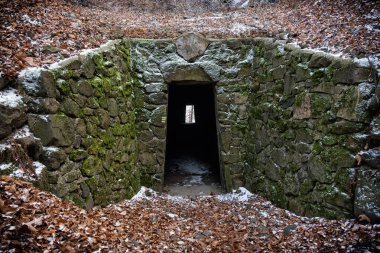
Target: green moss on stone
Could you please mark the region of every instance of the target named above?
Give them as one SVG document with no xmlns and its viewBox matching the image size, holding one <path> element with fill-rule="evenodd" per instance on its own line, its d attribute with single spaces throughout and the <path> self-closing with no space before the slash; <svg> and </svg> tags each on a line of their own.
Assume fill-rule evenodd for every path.
<svg viewBox="0 0 380 253">
<path fill-rule="evenodd" d="M 334 145 L 339 144 L 343 141 L 344 137 L 335 135 L 327 135 L 323 137 L 322 140 L 323 145 L 329 146 L 333 146 Z"/>
<path fill-rule="evenodd" d="M 104 148 L 111 149 L 115 143 L 117 139 L 118 138 L 114 136 L 113 129 L 108 129 L 107 131 L 101 134 L 100 133 L 100 138 L 102 141 L 101 145 L 99 146 L 98 150 L 102 148 Z"/>
<path fill-rule="evenodd" d="M 313 144 L 312 149 L 312 153 L 314 156 L 320 154 L 322 152 L 323 148 L 321 144 L 322 143 L 317 142 Z"/>
<path fill-rule="evenodd" d="M 103 169 L 102 162 L 100 158 L 93 156 L 89 156 L 83 163 L 81 169 L 82 174 L 85 176 L 93 176 L 99 174 Z"/>
<path fill-rule="evenodd" d="M 326 77 L 326 69 L 317 69 L 319 70 L 314 71 L 311 76 L 311 80 L 316 83 L 319 83 L 322 78 Z"/>
<path fill-rule="evenodd" d="M 68 81 L 66 81 L 61 79 L 56 82 L 58 90 L 62 93 L 62 94 L 67 95 L 71 94 L 71 89 L 69 84 Z"/>
<path fill-rule="evenodd" d="M 332 100 L 330 96 L 322 94 L 311 94 L 311 101 L 312 113 L 314 116 L 323 114 L 331 108 Z"/>
<path fill-rule="evenodd" d="M 331 147 L 325 147 L 320 154 L 321 158 L 335 169 L 339 168 L 350 167 L 354 165 L 354 159 L 350 152 L 344 148 L 339 146 L 335 146 Z"/>
<path fill-rule="evenodd" d="M 312 191 L 314 187 L 314 183 L 309 179 L 307 179 L 301 183 L 300 188 L 300 195 L 303 195 L 304 196 L 308 194 Z"/>
<path fill-rule="evenodd" d="M 84 199 L 82 198 L 81 197 L 78 193 L 72 193 L 64 197 L 64 199 L 69 201 L 80 207 L 85 207 L 86 205 L 86 203 Z"/>
<path fill-rule="evenodd" d="M 283 208 L 286 208 L 287 206 L 287 202 L 288 202 L 282 185 L 278 183 L 279 184 L 270 184 L 267 189 L 267 196 L 272 202 L 276 204 L 276 206 Z"/>
</svg>

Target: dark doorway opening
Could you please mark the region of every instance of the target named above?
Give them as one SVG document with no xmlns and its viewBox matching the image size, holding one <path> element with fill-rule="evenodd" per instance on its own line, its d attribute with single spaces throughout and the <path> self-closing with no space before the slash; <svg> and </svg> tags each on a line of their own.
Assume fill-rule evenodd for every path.
<svg viewBox="0 0 380 253">
<path fill-rule="evenodd" d="M 165 178 L 165 188 L 171 193 L 182 195 L 188 195 L 211 194 L 207 191 L 222 192 L 221 188 L 218 139 L 216 119 L 215 102 L 215 88 L 213 84 L 193 83 L 180 83 L 169 85 L 168 115 L 166 149 Z"/>
</svg>

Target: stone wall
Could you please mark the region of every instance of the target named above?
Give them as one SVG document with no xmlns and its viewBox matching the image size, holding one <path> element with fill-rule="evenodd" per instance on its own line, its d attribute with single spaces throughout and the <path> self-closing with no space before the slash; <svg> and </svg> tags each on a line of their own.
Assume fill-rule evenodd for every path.
<svg viewBox="0 0 380 253">
<path fill-rule="evenodd" d="M 250 41 L 237 40 L 225 41 L 204 41 L 196 36 L 191 35 L 184 41 L 190 41 L 192 46 L 199 44 L 203 49 L 190 57 L 182 56 L 178 53 L 175 41 L 171 40 L 137 40 L 133 42 L 132 56 L 137 73 L 137 77 L 143 86 L 138 96 L 143 102 L 137 121 L 140 130 L 138 134 L 140 153 L 138 166 L 142 174 L 142 181 L 144 185 L 153 186 L 158 190 L 163 186 L 165 149 L 168 86 L 185 81 L 199 82 L 201 86 L 205 82 L 215 84 L 219 130 L 221 157 L 221 173 L 222 183 L 228 191 L 234 187 L 243 186 L 243 172 L 245 152 L 241 145 L 244 141 L 244 132 L 247 127 L 247 101 L 251 83 L 253 50 Z"/>
<path fill-rule="evenodd" d="M 131 197 L 140 187 L 140 173 L 135 166 L 138 155 L 135 119 L 138 108 L 133 94 L 138 86 L 134 81 L 130 58 L 130 50 L 127 43 L 117 41 L 108 44 L 97 50 L 92 50 L 59 63 L 47 69 L 29 69 L 22 73 L 20 79 L 21 91 L 28 106 L 28 126 L 33 135 L 40 139 L 43 146 L 43 151 L 36 159 L 43 163 L 46 167 L 41 176 L 39 183 L 41 187 L 50 191 L 60 197 L 71 200 L 82 207 L 90 207 L 94 205 L 105 205 Z"/>
<path fill-rule="evenodd" d="M 299 214 L 333 218 L 364 214 L 377 221 L 379 217 L 379 145 L 379 105 L 380 87 L 376 87 L 378 74 L 367 61 L 337 58 L 331 55 L 264 38 L 246 39 L 208 40 L 197 34 L 187 34 L 176 40 L 125 40 L 111 42 L 99 49 L 88 51 L 45 69 L 27 69 L 19 78 L 24 102 L 7 105 L 15 117 L 6 124 L 4 136 L 24 123 L 27 115 L 27 124 L 35 141 L 23 141 L 34 161 L 46 165 L 41 175 L 40 184 L 60 197 L 72 200 L 81 206 L 104 205 L 132 196 L 141 185 L 162 189 L 164 181 L 168 87 L 184 82 L 213 84 L 215 88 L 222 185 L 228 190 L 241 186 L 266 197 L 280 207 L 287 208 Z M 0 150 L 0 163 L 10 158 Z M 0 99 L 0 113 L 3 108 Z"/>
<path fill-rule="evenodd" d="M 358 168 L 355 155 L 366 147 L 369 127 L 372 117 L 368 107 L 376 87 L 374 80 L 375 76 L 368 62 L 337 58 L 327 54 L 280 44 L 269 39 L 255 40 L 254 79 L 255 92 L 250 93 L 249 102 L 250 108 L 247 153 L 247 167 L 245 171 L 246 185 L 255 192 L 267 197 L 279 206 L 307 216 L 320 216 L 332 218 L 352 216 L 355 201 L 363 196 L 362 190 L 374 193 L 377 202 L 375 210 L 379 211 L 379 194 L 373 189 L 362 189 L 364 178 L 363 173 L 375 174 L 373 170 L 367 172 L 362 167 Z M 369 216 L 370 212 L 363 212 Z M 373 142 L 372 147 L 377 146 Z M 365 151 L 363 155 L 371 151 Z"/>
</svg>

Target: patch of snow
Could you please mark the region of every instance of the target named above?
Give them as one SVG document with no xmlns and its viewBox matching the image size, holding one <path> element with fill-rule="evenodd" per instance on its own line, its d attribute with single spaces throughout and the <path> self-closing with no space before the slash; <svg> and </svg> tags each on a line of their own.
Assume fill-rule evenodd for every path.
<svg viewBox="0 0 380 253">
<path fill-rule="evenodd" d="M 82 50 L 81 50 L 79 54 L 82 56 L 85 56 L 94 54 L 94 49 L 84 49 Z"/>
<path fill-rule="evenodd" d="M 374 31 L 375 30 L 373 26 L 374 25 L 366 24 L 365 27 L 368 31 Z"/>
<path fill-rule="evenodd" d="M 368 68 L 370 67 L 370 63 L 368 58 L 363 58 L 357 59 L 359 58 L 354 58 L 354 62 L 357 66 L 362 67 Z"/>
<path fill-rule="evenodd" d="M 54 146 L 49 146 L 47 147 L 43 147 L 43 150 L 49 154 L 56 152 L 60 151 L 59 150 L 59 148 Z"/>
<path fill-rule="evenodd" d="M 216 196 L 219 201 L 229 201 L 244 202 L 256 196 L 250 192 L 245 188 L 243 187 L 239 187 L 238 190 L 234 190 L 232 191 L 234 192 L 220 195 Z"/>
<path fill-rule="evenodd" d="M 27 91 L 31 93 L 37 93 L 39 89 L 39 83 L 38 83 L 40 78 L 41 72 L 42 69 L 38 67 L 30 67 L 32 68 L 27 68 L 22 70 L 19 75 L 19 79 L 21 80 L 21 84 L 23 88 Z"/>
<path fill-rule="evenodd" d="M 249 61 L 253 60 L 254 56 L 254 52 L 253 49 L 250 49 L 248 52 L 247 57 L 246 55 L 246 60 Z M 283 47 L 282 48 L 284 51 Z"/>
<path fill-rule="evenodd" d="M 231 2 L 231 6 L 234 7 L 244 8 L 248 6 L 249 4 L 249 0 L 234 0 Z"/>
<path fill-rule="evenodd" d="M 19 139 L 27 137 L 33 137 L 33 135 L 30 131 L 29 126 L 25 125 L 27 126 L 25 126 L 20 129 L 18 129 L 14 136 L 15 139 Z"/>
<path fill-rule="evenodd" d="M 39 21 L 35 19 L 30 18 L 27 14 L 24 14 L 21 18 L 23 22 L 28 23 L 34 25 L 41 25 L 43 24 Z"/>
<path fill-rule="evenodd" d="M 282 55 L 286 53 L 285 52 L 284 44 L 281 44 L 277 46 L 278 50 Z"/>
<path fill-rule="evenodd" d="M 367 134 L 363 134 L 357 133 L 359 134 L 355 134 L 354 133 L 353 138 L 358 139 L 366 139 L 370 136 Z"/>
<path fill-rule="evenodd" d="M 35 179 L 28 175 L 23 171 L 20 169 L 18 169 L 14 171 L 9 175 L 13 177 L 22 179 L 30 181 L 34 181 Z"/>
<path fill-rule="evenodd" d="M 368 57 L 370 64 L 374 65 L 375 68 L 380 69 L 380 54 L 375 54 L 377 55 L 372 55 Z"/>
<path fill-rule="evenodd" d="M 0 105 L 5 107 L 16 108 L 23 104 L 22 96 L 21 96 L 18 94 L 16 89 L 11 88 L 7 88 L 7 89 L 0 91 Z"/>
<path fill-rule="evenodd" d="M 49 115 L 39 115 L 37 116 L 43 120 L 43 121 L 48 122 L 49 120 Z"/>
<path fill-rule="evenodd" d="M 370 98 L 372 95 L 376 87 L 374 84 L 369 83 L 365 82 L 366 83 L 360 83 L 358 88 L 360 93 L 361 97 L 366 98 Z"/>
<path fill-rule="evenodd" d="M 153 197 L 157 196 L 157 194 L 154 190 L 147 188 L 143 186 L 142 186 L 140 190 L 136 195 L 131 198 L 131 201 L 138 201 L 144 199 L 151 199 Z"/>
<path fill-rule="evenodd" d="M 370 10 L 372 11 L 364 16 L 364 17 L 368 19 L 375 19 L 375 20 L 380 18 L 380 11 L 375 9 L 372 9 L 374 10 Z"/>
<path fill-rule="evenodd" d="M 259 213 L 261 216 L 265 218 L 269 217 L 268 213 L 264 211 L 260 211 Z"/>
<path fill-rule="evenodd" d="M 0 171 L 5 170 L 13 170 L 17 167 L 12 163 L 7 163 L 9 164 L 0 164 Z"/>
<path fill-rule="evenodd" d="M 179 216 L 177 215 L 172 213 L 168 213 L 167 216 L 172 219 L 176 218 L 177 217 Z"/>
<path fill-rule="evenodd" d="M 226 17 L 222 16 L 211 16 L 209 17 L 199 17 L 187 19 L 187 21 L 195 21 L 215 19 L 223 19 Z"/>
<path fill-rule="evenodd" d="M 4 151 L 11 148 L 11 146 L 7 144 L 0 144 L 0 152 Z"/>
<path fill-rule="evenodd" d="M 35 170 L 36 175 L 39 176 L 40 176 L 43 170 L 46 169 L 46 166 L 43 164 L 37 161 L 33 161 L 33 166 Z"/>
<path fill-rule="evenodd" d="M 181 203 L 188 202 L 189 200 L 181 196 L 177 196 L 167 195 L 166 198 L 167 199 L 175 203 Z"/>
<path fill-rule="evenodd" d="M 306 50 L 311 51 L 318 52 L 322 52 L 333 57 L 346 59 L 350 56 L 344 53 L 339 49 L 332 47 L 327 46 L 323 46 L 318 48 L 313 49 L 309 49 L 309 48 Z M 291 44 L 293 43 L 288 43 Z M 336 53 L 333 53 L 334 52 Z"/>
<path fill-rule="evenodd" d="M 245 1 L 241 6 L 243 8 L 244 8 L 248 7 L 249 3 L 249 0 Z"/>
<path fill-rule="evenodd" d="M 298 42 L 296 40 L 295 42 L 288 43 L 286 44 L 297 48 L 301 48 Z M 321 52 L 321 50 L 315 49 L 313 50 Z"/>
</svg>

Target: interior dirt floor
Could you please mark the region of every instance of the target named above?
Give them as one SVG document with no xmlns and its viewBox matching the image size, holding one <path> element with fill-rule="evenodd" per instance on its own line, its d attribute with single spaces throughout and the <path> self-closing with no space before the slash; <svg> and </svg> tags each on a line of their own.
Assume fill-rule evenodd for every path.
<svg viewBox="0 0 380 253">
<path fill-rule="evenodd" d="M 200 196 L 218 194 L 223 193 L 224 191 L 221 185 L 212 171 L 210 164 L 200 159 L 193 156 L 188 155 L 176 158 L 172 158 L 168 163 L 168 167 L 166 171 L 165 180 L 164 192 L 174 196 Z"/>
</svg>

